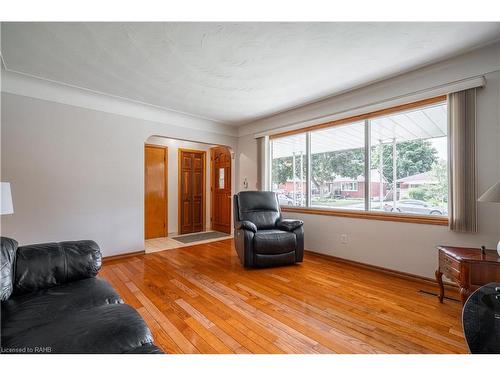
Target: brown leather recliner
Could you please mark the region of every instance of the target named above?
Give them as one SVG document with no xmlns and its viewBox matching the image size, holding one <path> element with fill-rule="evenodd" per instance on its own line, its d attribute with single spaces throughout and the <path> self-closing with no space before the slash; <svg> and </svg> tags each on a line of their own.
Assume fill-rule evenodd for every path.
<svg viewBox="0 0 500 375">
<path fill-rule="evenodd" d="M 302 220 L 288 219 L 283 218 L 276 193 L 265 191 L 245 191 L 234 195 L 234 225 L 235 229 L 234 238 L 236 250 L 243 266 L 248 267 L 266 267 L 292 264 L 296 262 L 302 262 L 304 250 L 304 233 Z"/>
</svg>

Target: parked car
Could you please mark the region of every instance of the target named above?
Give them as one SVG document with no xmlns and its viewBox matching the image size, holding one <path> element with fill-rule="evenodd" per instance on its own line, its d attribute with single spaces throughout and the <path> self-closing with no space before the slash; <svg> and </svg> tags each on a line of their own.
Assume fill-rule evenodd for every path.
<svg viewBox="0 0 500 375">
<path fill-rule="evenodd" d="M 405 199 L 396 202 L 396 207 L 394 208 L 392 202 L 388 202 L 384 204 L 384 211 L 395 212 L 408 213 L 426 215 L 445 215 L 448 213 L 446 208 L 443 207 L 433 206 L 428 203 L 424 201 L 420 200 Z"/>
<path fill-rule="evenodd" d="M 293 199 L 290 198 L 283 194 L 278 194 L 278 199 L 280 206 L 293 206 L 294 204 L 294 203 Z"/>
</svg>

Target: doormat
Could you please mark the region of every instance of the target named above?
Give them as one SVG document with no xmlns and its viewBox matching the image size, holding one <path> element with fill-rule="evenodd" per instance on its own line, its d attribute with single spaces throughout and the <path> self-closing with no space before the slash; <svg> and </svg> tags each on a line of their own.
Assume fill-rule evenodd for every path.
<svg viewBox="0 0 500 375">
<path fill-rule="evenodd" d="M 215 231 L 210 231 L 212 232 L 202 232 L 191 234 L 174 237 L 172 238 L 175 240 L 184 243 L 189 243 L 206 240 L 220 238 L 229 236 L 228 234 Z"/>
</svg>

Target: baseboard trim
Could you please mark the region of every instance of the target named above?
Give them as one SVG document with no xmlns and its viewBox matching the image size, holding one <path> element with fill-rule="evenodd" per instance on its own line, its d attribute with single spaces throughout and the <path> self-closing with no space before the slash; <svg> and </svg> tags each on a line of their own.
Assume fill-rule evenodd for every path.
<svg viewBox="0 0 500 375">
<path fill-rule="evenodd" d="M 106 256 L 102 258 L 103 263 L 107 262 L 121 259 L 145 254 L 145 250 L 141 250 L 139 251 L 124 253 L 120 254 L 111 256 Z"/>
<path fill-rule="evenodd" d="M 387 274 L 398 277 L 403 279 L 408 280 L 423 282 L 430 284 L 437 287 L 437 281 L 431 278 L 395 270 L 383 267 L 360 262 L 347 259 L 325 254 L 320 253 L 309 250 L 305 250 L 306 253 L 314 254 L 316 256 L 323 257 L 326 259 L 347 264 L 362 268 Z M 450 282 L 443 281 L 445 288 L 456 291 L 458 290 L 458 286 Z"/>
</svg>

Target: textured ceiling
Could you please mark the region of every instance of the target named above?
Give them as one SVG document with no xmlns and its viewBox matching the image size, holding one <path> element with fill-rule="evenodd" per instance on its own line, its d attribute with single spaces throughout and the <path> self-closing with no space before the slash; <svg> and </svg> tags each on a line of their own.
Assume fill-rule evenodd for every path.
<svg viewBox="0 0 500 375">
<path fill-rule="evenodd" d="M 500 37 L 500 23 L 2 23 L 2 55 L 7 69 L 104 93 L 138 101 L 234 125 L 245 123 L 289 109 L 358 86 L 366 84 L 455 55 Z"/>
</svg>

